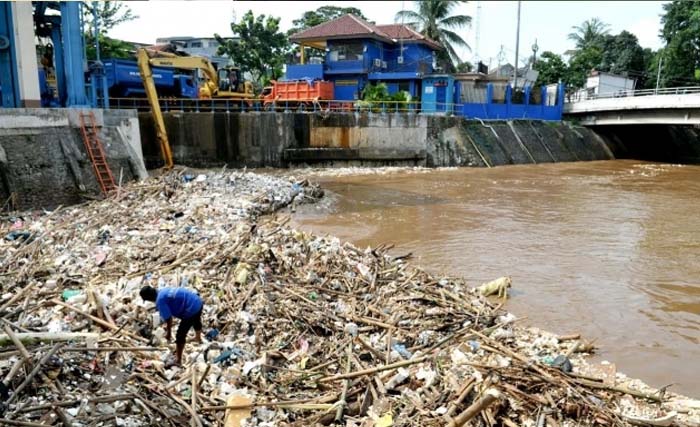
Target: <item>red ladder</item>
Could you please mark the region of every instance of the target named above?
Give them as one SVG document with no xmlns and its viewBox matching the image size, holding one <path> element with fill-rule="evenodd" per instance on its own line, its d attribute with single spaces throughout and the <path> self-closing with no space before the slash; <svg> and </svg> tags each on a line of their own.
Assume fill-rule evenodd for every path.
<svg viewBox="0 0 700 427">
<path fill-rule="evenodd" d="M 108 195 L 112 191 L 116 189 L 115 182 L 107 161 L 101 141 L 100 141 L 95 123 L 95 117 L 93 112 L 86 113 L 80 112 L 81 131 L 86 149 L 92 163 L 94 172 L 101 190 L 104 195 Z"/>
</svg>

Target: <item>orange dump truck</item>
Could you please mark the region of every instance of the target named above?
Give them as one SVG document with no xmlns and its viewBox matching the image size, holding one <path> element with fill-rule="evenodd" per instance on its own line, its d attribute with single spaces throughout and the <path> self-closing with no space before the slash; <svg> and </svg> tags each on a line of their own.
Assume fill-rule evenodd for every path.
<svg viewBox="0 0 700 427">
<path fill-rule="evenodd" d="M 296 106 L 302 104 L 312 105 L 314 101 L 328 100 L 332 100 L 334 95 L 334 87 L 333 82 L 327 81 L 315 81 L 298 80 L 294 81 L 272 81 L 272 86 L 265 88 L 263 95 L 264 105 L 268 106 L 274 103 L 279 106 Z"/>
</svg>

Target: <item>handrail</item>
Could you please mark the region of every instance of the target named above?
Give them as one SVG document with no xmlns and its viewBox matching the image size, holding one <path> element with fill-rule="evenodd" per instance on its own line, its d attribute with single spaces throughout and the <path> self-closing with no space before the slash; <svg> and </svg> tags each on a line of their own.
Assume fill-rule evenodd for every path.
<svg viewBox="0 0 700 427">
<path fill-rule="evenodd" d="M 594 95 L 582 94 L 582 96 L 576 96 L 576 94 L 570 98 L 576 98 L 564 103 L 571 103 L 582 102 L 590 100 L 631 97 L 662 95 L 685 95 L 700 94 L 700 86 L 686 86 L 684 87 L 665 88 L 655 89 L 625 90 L 618 91 L 611 93 L 607 93 L 599 95 L 595 94 Z"/>
<path fill-rule="evenodd" d="M 310 100 L 300 101 L 278 100 L 268 103 L 261 99 L 213 99 L 173 98 L 161 98 L 158 103 L 163 111 L 182 111 L 186 110 L 203 111 L 300 111 L 307 112 L 330 111 L 386 113 L 397 112 L 434 113 L 457 113 L 462 110 L 463 103 L 434 103 L 432 109 L 426 111 L 421 101 L 372 101 L 350 100 Z M 150 109 L 146 98 L 125 97 L 110 97 L 110 104 L 117 108 L 133 108 L 145 111 Z"/>
</svg>

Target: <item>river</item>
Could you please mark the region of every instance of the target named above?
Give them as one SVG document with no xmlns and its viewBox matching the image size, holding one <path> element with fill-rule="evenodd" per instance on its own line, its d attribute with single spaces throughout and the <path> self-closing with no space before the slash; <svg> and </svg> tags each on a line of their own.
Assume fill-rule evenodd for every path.
<svg viewBox="0 0 700 427">
<path fill-rule="evenodd" d="M 385 243 L 395 244 L 394 254 L 414 253 L 413 262 L 434 274 L 459 275 L 475 286 L 503 275 L 511 275 L 514 284 L 506 308 L 533 326 L 561 334 L 580 333 L 601 347 L 594 359 L 613 361 L 619 371 L 657 387 L 676 382 L 670 390 L 698 398 L 700 389 L 700 167 L 615 160 L 611 161 L 434 170 L 430 171 L 404 171 L 381 174 L 315 177 L 329 193 L 324 203 L 299 207 L 293 217 L 294 226 L 317 233 L 334 235 L 363 247 Z"/>
</svg>

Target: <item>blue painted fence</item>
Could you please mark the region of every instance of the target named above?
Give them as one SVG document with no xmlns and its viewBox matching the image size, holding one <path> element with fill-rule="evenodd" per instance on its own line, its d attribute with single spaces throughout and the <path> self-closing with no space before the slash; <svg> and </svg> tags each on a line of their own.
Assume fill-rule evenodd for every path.
<svg viewBox="0 0 700 427">
<path fill-rule="evenodd" d="M 493 86 L 490 82 L 487 86 L 487 94 L 485 103 L 466 103 L 461 106 L 461 111 L 458 107 L 454 113 L 469 118 L 477 118 L 487 120 L 528 119 L 555 121 L 560 121 L 562 117 L 564 98 L 564 84 L 558 85 L 555 105 L 546 105 L 547 101 L 547 92 L 545 87 L 541 87 L 541 100 L 540 104 L 529 104 L 531 88 L 526 88 L 524 92 L 524 102 L 516 104 L 512 102 L 512 88 L 509 84 L 506 88 L 505 99 L 505 103 L 494 103 L 493 96 Z"/>
</svg>

